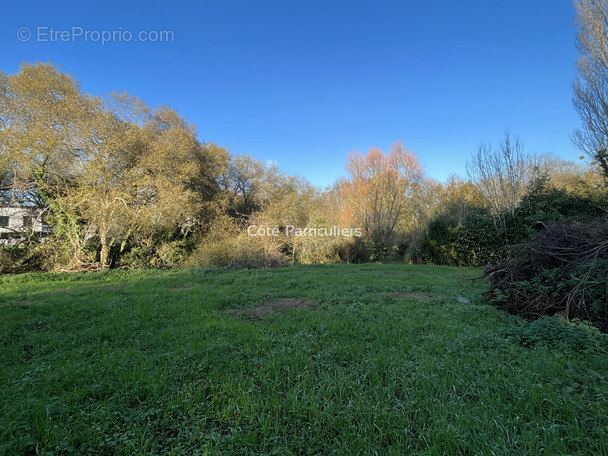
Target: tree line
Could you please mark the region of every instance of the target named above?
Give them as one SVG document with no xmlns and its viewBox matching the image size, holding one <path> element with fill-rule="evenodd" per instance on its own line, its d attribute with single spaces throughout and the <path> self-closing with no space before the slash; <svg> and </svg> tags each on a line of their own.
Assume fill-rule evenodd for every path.
<svg viewBox="0 0 608 456">
<path fill-rule="evenodd" d="M 196 128 L 168 106 L 152 107 L 124 91 L 98 97 L 84 92 L 79 82 L 49 63 L 24 64 L 16 75 L 0 73 L 0 204 L 25 207 L 41 214 L 52 229 L 44 243 L 30 235 L 3 251 L 4 271 L 35 269 L 63 270 L 120 267 L 227 266 L 251 267 L 281 265 L 291 262 L 372 261 L 398 260 L 460 264 L 480 264 L 497 256 L 500 248 L 531 235 L 535 227 L 525 221 L 526 229 L 520 228 L 522 214 L 531 219 L 597 216 L 594 206 L 605 196 L 602 177 L 596 170 L 548 156 L 535 157 L 524 154 L 522 143 L 508 132 L 497 146 L 482 143 L 467 164 L 468 180 L 453 176 L 445 185 L 429 177 L 415 154 L 398 141 L 387 153 L 373 147 L 366 153 L 353 152 L 346 162 L 346 174 L 327 190 L 316 188 L 300 177 L 284 175 L 278 167 L 243 155 L 233 155 L 224 147 L 198 140 Z M 247 226 L 316 228 L 329 227 L 357 228 L 358 237 L 287 236 L 283 229 L 278 236 L 249 236 Z M 547 207 L 539 207 L 538 198 L 553 198 L 560 194 L 565 210 L 545 200 Z"/>
<path fill-rule="evenodd" d="M 527 154 L 520 139 L 507 130 L 498 144 L 482 143 L 467 161 L 467 178 L 453 176 L 444 184 L 429 177 L 415 154 L 398 141 L 386 152 L 373 147 L 366 153 L 352 152 L 345 163 L 346 174 L 325 190 L 316 188 L 301 177 L 285 175 L 278 167 L 244 155 L 232 155 L 227 148 L 199 140 L 196 128 L 169 106 L 153 107 L 129 93 L 116 92 L 101 96 L 86 93 L 75 78 L 48 63 L 23 64 L 17 74 L 0 73 L 0 217 L 8 218 L 3 209 L 19 207 L 44 220 L 50 230 L 35 234 L 31 223 L 11 235 L 9 225 L 0 226 L 0 240 L 0 271 L 53 270 L 82 270 L 118 267 L 232 266 L 237 267 L 280 266 L 291 262 L 376 261 L 427 262 L 458 265 L 480 265 L 505 259 L 507 246 L 525 242 L 558 221 L 591 221 L 605 218 L 608 138 L 608 59 L 606 55 L 608 5 L 601 0 L 576 0 L 579 56 L 572 100 L 583 122 L 572 138 L 592 161 L 585 166 L 547 155 Z M 288 236 L 287 225 L 300 228 L 297 233 L 325 232 L 333 227 L 356 229 L 357 236 Z M 250 236 L 249 226 L 275 227 L 279 235 Z"/>
</svg>

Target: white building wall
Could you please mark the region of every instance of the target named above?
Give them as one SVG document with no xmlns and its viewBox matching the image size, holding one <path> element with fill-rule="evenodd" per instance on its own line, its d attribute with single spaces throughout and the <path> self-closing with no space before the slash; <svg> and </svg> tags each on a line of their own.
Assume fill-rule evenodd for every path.
<svg viewBox="0 0 608 456">
<path fill-rule="evenodd" d="M 42 223 L 42 219 L 40 211 L 36 211 L 31 209 L 14 207 L 0 207 L 0 217 L 9 217 L 8 226 L 0 226 L 0 238 L 15 237 L 20 237 L 20 234 L 27 234 L 32 229 L 37 233 L 44 233 L 49 231 L 48 227 Z M 32 224 L 32 228 L 27 228 L 24 225 L 24 217 L 33 217 Z"/>
</svg>

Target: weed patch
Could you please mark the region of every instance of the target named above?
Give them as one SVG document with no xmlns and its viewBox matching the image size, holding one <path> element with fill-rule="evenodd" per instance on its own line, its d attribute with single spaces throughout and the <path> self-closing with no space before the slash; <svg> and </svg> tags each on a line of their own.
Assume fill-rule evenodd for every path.
<svg viewBox="0 0 608 456">
<path fill-rule="evenodd" d="M 279 298 L 266 301 L 258 304 L 252 307 L 246 307 L 239 309 L 231 309 L 229 312 L 246 320 L 257 321 L 270 320 L 277 315 L 291 309 L 305 309 L 314 310 L 318 307 L 318 303 L 306 300 L 291 298 Z"/>
</svg>

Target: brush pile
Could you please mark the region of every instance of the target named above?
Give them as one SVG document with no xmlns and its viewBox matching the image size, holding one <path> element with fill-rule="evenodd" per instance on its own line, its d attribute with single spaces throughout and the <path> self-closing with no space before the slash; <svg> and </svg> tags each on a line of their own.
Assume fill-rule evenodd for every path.
<svg viewBox="0 0 608 456">
<path fill-rule="evenodd" d="M 497 265 L 488 265 L 484 275 L 489 279 L 491 287 L 487 295 L 489 301 L 500 308 L 528 319 L 534 319 L 544 316 L 560 315 L 568 319 L 588 320 L 600 328 L 603 332 L 608 332 L 608 221 L 589 223 L 559 223 L 551 226 L 534 240 L 526 244 L 514 247 L 509 258 Z"/>
</svg>

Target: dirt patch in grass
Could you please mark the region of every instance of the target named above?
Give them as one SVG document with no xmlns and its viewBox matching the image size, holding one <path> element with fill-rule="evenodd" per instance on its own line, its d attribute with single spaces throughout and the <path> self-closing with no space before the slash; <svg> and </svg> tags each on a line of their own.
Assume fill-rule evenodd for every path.
<svg viewBox="0 0 608 456">
<path fill-rule="evenodd" d="M 88 291 L 102 291 L 107 290 L 114 291 L 123 288 L 121 285 L 87 285 L 87 286 L 68 288 L 59 288 L 48 293 L 51 294 L 67 294 L 75 292 Z"/>
<path fill-rule="evenodd" d="M 416 299 L 422 301 L 428 301 L 436 297 L 436 295 L 432 294 L 421 293 L 415 292 L 392 292 L 388 294 L 393 298 L 400 299 Z"/>
<path fill-rule="evenodd" d="M 176 286 L 169 289 L 172 291 L 176 291 L 174 292 L 183 291 L 190 289 L 190 287 L 188 286 Z"/>
<path fill-rule="evenodd" d="M 230 313 L 238 316 L 244 319 L 254 321 L 258 321 L 271 320 L 275 315 L 290 309 L 298 309 L 296 308 L 313 310 L 317 308 L 319 304 L 315 302 L 311 301 L 292 298 L 277 298 L 260 303 L 252 307 L 249 307 L 237 309 L 231 309 Z"/>
</svg>

